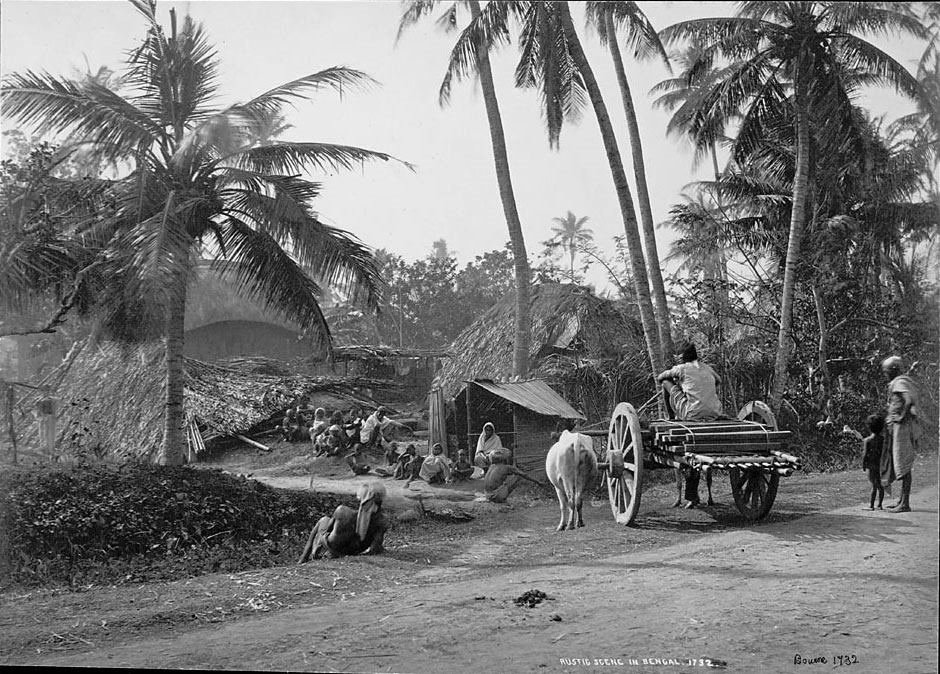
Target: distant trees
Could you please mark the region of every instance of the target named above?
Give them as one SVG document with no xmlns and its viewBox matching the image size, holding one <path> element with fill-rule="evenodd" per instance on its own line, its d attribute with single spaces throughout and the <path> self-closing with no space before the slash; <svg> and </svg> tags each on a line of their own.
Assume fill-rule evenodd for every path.
<svg viewBox="0 0 940 674">
<path fill-rule="evenodd" d="M 386 284 L 384 311 L 376 319 L 375 328 L 379 341 L 383 344 L 408 348 L 446 348 L 461 331 L 506 294 L 514 290 L 514 260 L 508 246 L 504 249 L 486 252 L 460 269 L 453 256 L 439 257 L 434 253 L 410 263 L 398 256 L 384 251 L 378 251 L 379 273 Z M 366 321 L 357 333 L 344 336 L 347 340 L 368 343 L 375 341 Z"/>
</svg>

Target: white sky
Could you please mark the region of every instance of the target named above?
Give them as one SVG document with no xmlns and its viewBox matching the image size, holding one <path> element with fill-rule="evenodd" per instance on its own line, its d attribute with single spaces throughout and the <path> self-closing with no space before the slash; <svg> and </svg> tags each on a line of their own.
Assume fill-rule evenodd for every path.
<svg viewBox="0 0 940 674">
<path fill-rule="evenodd" d="M 448 108 L 438 107 L 437 94 L 453 38 L 438 31 L 432 18 L 410 29 L 396 46 L 395 41 L 401 5 L 396 1 L 359 1 L 199 0 L 192 2 L 164 2 L 159 5 L 161 21 L 167 25 L 170 6 L 202 22 L 222 61 L 219 83 L 224 104 L 247 99 L 283 82 L 338 64 L 362 70 L 380 82 L 382 87 L 343 96 L 328 91 L 288 112 L 287 119 L 295 127 L 281 138 L 350 144 L 389 153 L 416 166 L 415 174 L 398 165 L 366 164 L 363 170 L 323 178 L 325 191 L 317 206 L 323 219 L 353 233 L 371 247 L 388 249 L 412 261 L 431 252 L 432 242 L 443 237 L 462 264 L 509 241 L 496 183 L 482 96 L 473 80 L 456 85 Z M 518 50 L 511 44 L 493 62 L 517 201 L 530 259 L 534 259 L 550 232 L 553 218 L 569 211 L 586 217 L 600 249 L 612 253 L 612 237 L 623 232 L 623 224 L 593 111 L 586 109 L 580 122 L 563 130 L 560 151 L 550 151 L 535 92 L 514 90 L 511 83 Z M 69 77 L 89 63 L 93 71 L 103 64 L 118 71 L 123 54 L 143 38 L 145 22 L 128 2 L 102 1 L 4 0 L 0 12 L 0 64 L 3 74 L 31 69 Z M 659 62 L 626 61 L 643 140 L 654 220 L 662 222 L 688 182 L 709 177 L 708 165 L 693 176 L 690 151 L 682 141 L 664 136 L 669 113 L 653 109 L 649 89 L 670 75 Z M 603 89 L 633 184 L 623 112 L 609 55 L 583 27 L 580 8 L 572 3 L 581 38 Z M 732 15 L 735 6 L 728 2 L 639 2 L 656 29 L 690 18 Z M 862 99 L 874 113 L 894 118 L 912 109 L 891 92 L 881 91 Z M 915 41 L 894 39 L 872 40 L 911 69 L 924 48 Z M 660 257 L 667 253 L 669 232 L 658 229 Z"/>
</svg>

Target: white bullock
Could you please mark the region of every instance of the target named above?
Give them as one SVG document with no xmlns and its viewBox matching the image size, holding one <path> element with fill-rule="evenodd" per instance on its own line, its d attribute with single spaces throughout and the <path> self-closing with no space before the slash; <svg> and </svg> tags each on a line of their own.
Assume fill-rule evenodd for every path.
<svg viewBox="0 0 940 674">
<path fill-rule="evenodd" d="M 589 436 L 564 430 L 557 441 L 551 448 L 546 456 L 546 474 L 556 491 L 560 503 L 561 518 L 557 530 L 572 529 L 584 526 L 582 515 L 583 494 L 594 484 L 598 470 L 592 440 Z"/>
</svg>

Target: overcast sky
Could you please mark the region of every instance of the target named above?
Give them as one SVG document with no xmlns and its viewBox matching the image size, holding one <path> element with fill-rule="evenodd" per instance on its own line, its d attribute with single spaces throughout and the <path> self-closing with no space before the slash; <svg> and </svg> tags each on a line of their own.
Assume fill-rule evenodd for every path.
<svg viewBox="0 0 940 674">
<path fill-rule="evenodd" d="M 340 96 L 327 91 L 287 112 L 293 128 L 281 138 L 357 145 L 389 153 L 416 166 L 414 173 L 396 164 L 366 164 L 361 171 L 324 177 L 324 193 L 317 206 L 324 220 L 354 233 L 368 245 L 415 259 L 430 253 L 432 242 L 443 237 L 462 264 L 486 251 L 501 247 L 509 240 L 497 188 L 482 96 L 474 80 L 457 85 L 448 108 L 438 106 L 437 94 L 453 38 L 440 32 L 431 20 L 409 30 L 397 45 L 395 40 L 401 9 L 400 2 L 227 0 L 159 3 L 160 21 L 167 23 L 170 6 L 201 21 L 219 52 L 222 104 L 245 100 L 286 81 L 338 64 L 362 70 L 380 82 L 381 87 Z M 512 88 L 512 72 L 519 52 L 511 44 L 493 62 L 519 212 L 531 259 L 550 235 L 551 220 L 570 211 L 586 217 L 601 250 L 612 251 L 612 237 L 623 232 L 623 225 L 599 133 L 591 109 L 562 133 L 560 151 L 550 151 L 535 92 Z M 123 54 L 142 40 L 146 23 L 127 1 L 3 0 L 0 51 L 3 73 L 34 69 L 65 76 L 104 65 L 119 70 Z M 664 136 L 669 113 L 653 109 L 649 89 L 670 75 L 661 63 L 626 62 L 643 139 L 654 220 L 662 222 L 688 182 L 709 176 L 708 166 L 693 174 L 689 148 L 679 139 Z M 609 55 L 584 27 L 581 9 L 572 2 L 575 19 L 590 60 L 600 80 L 626 163 L 630 159 L 623 113 Z M 727 2 L 639 2 L 656 29 L 690 18 L 732 15 L 735 5 Z M 869 93 L 863 101 L 874 113 L 894 118 L 912 109 L 891 92 Z M 915 41 L 893 39 L 873 40 L 912 69 L 923 48 Z M 660 256 L 668 250 L 669 233 L 658 229 Z"/>
</svg>

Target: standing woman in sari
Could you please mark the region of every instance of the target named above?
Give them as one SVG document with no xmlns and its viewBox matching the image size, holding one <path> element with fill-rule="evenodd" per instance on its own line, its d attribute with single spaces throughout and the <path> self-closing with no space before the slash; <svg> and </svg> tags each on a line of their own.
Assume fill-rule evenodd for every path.
<svg viewBox="0 0 940 674">
<path fill-rule="evenodd" d="M 915 431 L 917 422 L 917 413 L 916 409 L 917 395 L 915 383 L 911 377 L 902 373 L 902 359 L 897 356 L 892 356 L 882 361 L 882 370 L 889 382 L 886 424 L 886 436 L 893 461 L 894 479 L 901 480 L 901 496 L 896 505 L 889 507 L 890 512 L 911 512 L 909 501 L 912 481 L 911 475 L 917 443 Z"/>
</svg>

